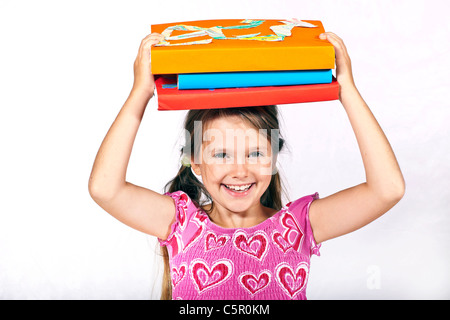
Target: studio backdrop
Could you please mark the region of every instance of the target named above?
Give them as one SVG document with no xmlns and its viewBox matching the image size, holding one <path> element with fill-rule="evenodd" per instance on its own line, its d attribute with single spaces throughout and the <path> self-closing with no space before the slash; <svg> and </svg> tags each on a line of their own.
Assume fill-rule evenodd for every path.
<svg viewBox="0 0 450 320">
<path fill-rule="evenodd" d="M 48 1 L 15 1 L 1 0 L 0 5 L 0 28 L 2 35 L 0 55 L 0 184 L 0 299 L 160 299 L 162 263 L 156 239 L 126 226 L 113 218 L 92 200 L 88 191 L 88 179 L 98 148 L 129 93 L 133 82 L 133 64 L 141 41 L 149 32 L 152 24 L 211 19 L 294 19 L 321 20 L 326 30 L 334 32 L 344 40 L 351 58 L 356 85 L 386 134 L 393 148 L 406 180 L 406 194 L 399 204 L 379 219 L 358 231 L 323 243 L 320 257 L 312 257 L 307 293 L 308 299 L 450 299 L 450 211 L 450 158 L 449 137 L 450 103 L 448 97 L 450 61 L 450 27 L 447 1 L 299 1 L 295 0 L 225 1 Z M 286 201 L 317 192 L 323 197 L 365 181 L 364 171 L 356 140 L 342 105 L 337 101 L 281 105 L 280 110 L 282 119 L 281 131 L 287 143 L 278 164 L 289 192 Z M 127 174 L 127 181 L 162 193 L 164 185 L 176 174 L 182 140 L 182 122 L 186 111 L 158 111 L 156 99 L 152 99 L 148 106 L 136 139 Z"/>
</svg>

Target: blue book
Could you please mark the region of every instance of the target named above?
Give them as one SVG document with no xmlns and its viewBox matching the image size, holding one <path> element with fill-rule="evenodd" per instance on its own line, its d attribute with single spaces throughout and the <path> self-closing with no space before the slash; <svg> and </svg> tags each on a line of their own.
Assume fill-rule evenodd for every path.
<svg viewBox="0 0 450 320">
<path fill-rule="evenodd" d="M 332 69 L 325 70 L 304 70 L 282 71 L 269 71 L 247 72 L 231 72 L 209 73 L 200 73 L 178 74 L 178 89 L 205 89 L 228 88 L 256 87 L 263 86 L 277 86 L 331 83 L 332 79 Z"/>
</svg>

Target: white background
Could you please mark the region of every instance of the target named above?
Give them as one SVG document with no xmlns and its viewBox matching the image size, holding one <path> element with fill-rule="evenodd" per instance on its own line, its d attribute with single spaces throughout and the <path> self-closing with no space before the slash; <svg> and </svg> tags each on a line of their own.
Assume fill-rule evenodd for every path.
<svg viewBox="0 0 450 320">
<path fill-rule="evenodd" d="M 407 191 L 401 202 L 386 215 L 358 231 L 324 243 L 319 257 L 313 257 L 308 287 L 308 299 L 450 299 L 450 232 L 450 162 L 449 133 L 450 105 L 448 97 L 450 62 L 448 1 L 316 1 L 280 0 L 174 1 L 0 1 L 0 153 L 0 299 L 159 299 L 162 267 L 156 240 L 118 222 L 95 204 L 88 194 L 88 178 L 99 145 L 130 91 L 133 79 L 132 67 L 141 39 L 150 33 L 150 24 L 206 19 L 227 18 L 277 19 L 296 18 L 322 21 L 327 31 L 333 31 L 344 39 L 351 57 L 357 86 L 383 128 L 393 147 L 406 179 Z M 322 197 L 362 182 L 364 173 L 357 145 L 347 118 L 339 101 L 281 106 L 284 132 L 289 148 L 280 161 L 291 197 L 295 198 L 318 191 Z M 184 112 L 156 112 L 156 100 L 149 103 L 136 141 L 128 171 L 128 181 L 159 191 L 177 173 L 179 138 Z"/>
</svg>

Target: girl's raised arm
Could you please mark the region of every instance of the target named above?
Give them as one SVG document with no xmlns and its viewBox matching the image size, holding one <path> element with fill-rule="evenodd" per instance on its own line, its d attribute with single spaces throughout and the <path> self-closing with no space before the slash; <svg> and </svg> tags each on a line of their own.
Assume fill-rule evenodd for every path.
<svg viewBox="0 0 450 320">
<path fill-rule="evenodd" d="M 129 96 L 109 130 L 100 147 L 93 166 L 89 181 L 89 192 L 94 201 L 114 217 L 133 228 L 162 239 L 166 239 L 175 216 L 175 208 L 173 200 L 169 197 L 132 184 L 126 181 L 126 172 L 135 138 L 146 107 L 153 94 L 155 86 L 154 79 L 150 67 L 150 54 L 151 46 L 159 42 L 162 36 L 158 34 L 151 34 L 142 40 L 137 57 L 134 64 L 134 83 Z"/>
<path fill-rule="evenodd" d="M 395 205 L 403 197 L 405 188 L 404 179 L 391 146 L 378 123 L 356 88 L 353 78 L 350 58 L 342 40 L 333 33 L 328 32 L 319 36 L 323 40 L 327 40 L 334 46 L 336 54 L 336 76 L 340 86 L 339 98 L 348 116 L 360 149 L 366 176 L 366 182 L 313 202 L 310 209 L 310 219 L 315 239 L 319 243 L 329 239 L 334 238 L 361 228 L 382 215 Z"/>
</svg>

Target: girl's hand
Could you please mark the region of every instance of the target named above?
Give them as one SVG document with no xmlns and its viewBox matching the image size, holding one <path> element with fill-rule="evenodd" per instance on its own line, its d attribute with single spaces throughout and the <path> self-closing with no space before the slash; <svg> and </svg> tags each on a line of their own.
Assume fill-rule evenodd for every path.
<svg viewBox="0 0 450 320">
<path fill-rule="evenodd" d="M 351 60 L 349 56 L 345 45 L 342 39 L 335 34 L 331 32 L 325 32 L 318 37 L 322 40 L 327 40 L 334 46 L 336 58 L 336 76 L 337 80 L 340 85 L 341 89 L 349 87 L 355 87 L 355 85 L 352 73 Z"/>
<path fill-rule="evenodd" d="M 155 86 L 154 78 L 151 72 L 151 59 L 150 55 L 151 51 L 151 47 L 159 42 L 165 38 L 162 35 L 157 33 L 152 33 L 144 38 L 141 43 L 136 59 L 134 63 L 134 78 L 133 91 L 137 91 L 144 92 L 150 99 L 153 95 Z"/>
</svg>

